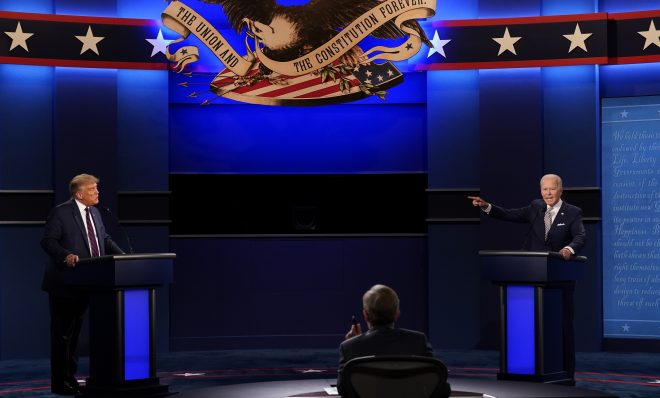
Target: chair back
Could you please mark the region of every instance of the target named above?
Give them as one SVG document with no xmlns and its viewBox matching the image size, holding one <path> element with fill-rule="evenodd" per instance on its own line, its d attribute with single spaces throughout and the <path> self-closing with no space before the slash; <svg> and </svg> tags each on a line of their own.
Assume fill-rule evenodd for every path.
<svg viewBox="0 0 660 398">
<path fill-rule="evenodd" d="M 347 362 L 342 371 L 344 390 L 344 398 L 448 398 L 451 392 L 449 384 L 447 383 L 448 373 L 446 366 L 438 359 L 429 357 L 400 355 L 394 356 L 372 356 L 355 358 Z"/>
</svg>

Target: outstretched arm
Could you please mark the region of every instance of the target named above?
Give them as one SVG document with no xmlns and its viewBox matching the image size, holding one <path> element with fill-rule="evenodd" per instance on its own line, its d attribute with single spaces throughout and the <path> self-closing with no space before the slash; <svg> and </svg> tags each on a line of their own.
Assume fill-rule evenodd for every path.
<svg viewBox="0 0 660 398">
<path fill-rule="evenodd" d="M 472 202 L 473 206 L 478 207 L 485 211 L 490 205 L 490 204 L 478 196 L 468 196 L 467 198 L 471 200 L 472 200 Z"/>
</svg>

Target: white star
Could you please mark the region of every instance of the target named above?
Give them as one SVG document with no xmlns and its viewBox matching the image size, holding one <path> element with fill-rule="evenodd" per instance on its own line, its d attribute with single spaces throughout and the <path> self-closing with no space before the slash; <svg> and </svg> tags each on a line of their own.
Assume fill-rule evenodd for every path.
<svg viewBox="0 0 660 398">
<path fill-rule="evenodd" d="M 629 332 L 630 328 L 630 327 L 627 323 L 622 326 L 623 332 Z"/>
<path fill-rule="evenodd" d="M 388 76 L 391 76 L 395 73 L 391 72 L 393 71 L 388 69 L 387 72 Z"/>
<path fill-rule="evenodd" d="M 368 77 L 372 76 L 372 72 L 369 70 L 367 70 L 365 74 L 366 74 L 367 78 Z"/>
<path fill-rule="evenodd" d="M 34 35 L 32 33 L 23 33 L 21 25 L 18 21 L 16 30 L 13 32 L 5 32 L 12 40 L 11 46 L 9 51 L 11 51 L 18 46 L 19 46 L 25 49 L 25 51 L 29 52 L 27 44 L 27 39 Z"/>
<path fill-rule="evenodd" d="M 656 46 L 660 47 L 660 31 L 656 30 L 653 19 L 651 21 L 649 29 L 650 30 L 637 32 L 645 38 L 644 50 L 652 44 L 656 45 Z"/>
<path fill-rule="evenodd" d="M 506 26 L 504 36 L 500 38 L 491 38 L 495 41 L 500 45 L 498 56 L 504 52 L 509 51 L 515 55 L 517 55 L 515 50 L 514 45 L 517 41 L 521 39 L 521 37 L 511 37 L 508 30 Z"/>
<path fill-rule="evenodd" d="M 452 39 L 442 40 L 441 40 L 438 34 L 437 29 L 434 34 L 434 36 L 431 42 L 433 45 L 433 47 L 429 49 L 429 51 L 427 57 L 428 58 L 432 55 L 437 52 L 445 58 L 446 58 L 446 55 L 444 50 L 444 46 L 449 43 Z"/>
<path fill-rule="evenodd" d="M 151 57 L 155 55 L 160 52 L 164 54 L 166 53 L 166 47 L 174 40 L 170 40 L 164 39 L 161 28 L 158 33 L 157 38 L 153 39 L 144 39 L 148 42 L 153 46 Z"/>
<path fill-rule="evenodd" d="M 365 83 L 370 84 L 372 83 L 371 79 L 367 79 L 366 78 Z"/>
<path fill-rule="evenodd" d="M 628 113 L 627 110 L 624 110 L 624 111 L 620 113 L 621 117 L 622 118 L 626 118 L 628 117 Z"/>
<path fill-rule="evenodd" d="M 378 81 L 382 82 L 384 78 L 383 77 L 382 75 L 378 75 L 377 77 Z"/>
<path fill-rule="evenodd" d="M 106 37 L 95 37 L 92 32 L 91 26 L 88 26 L 87 32 L 85 36 L 74 36 L 83 43 L 83 45 L 80 53 L 81 55 L 88 50 L 92 50 L 94 52 L 99 56 L 99 52 L 96 45 Z"/>
<path fill-rule="evenodd" d="M 579 46 L 582 49 L 586 52 L 588 52 L 585 42 L 586 39 L 590 37 L 593 33 L 582 33 L 577 22 L 574 33 L 572 34 L 562 35 L 571 42 L 570 47 L 568 51 L 569 53 Z"/>
</svg>

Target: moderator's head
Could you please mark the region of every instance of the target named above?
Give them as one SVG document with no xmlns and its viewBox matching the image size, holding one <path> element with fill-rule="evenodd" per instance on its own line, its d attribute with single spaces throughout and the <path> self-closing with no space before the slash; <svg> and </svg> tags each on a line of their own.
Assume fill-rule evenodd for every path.
<svg viewBox="0 0 660 398">
<path fill-rule="evenodd" d="M 400 313 L 399 306 L 399 299 L 397 293 L 388 286 L 377 284 L 370 288 L 363 296 L 363 308 L 368 322 L 373 326 L 391 326 L 398 318 Z"/>
</svg>

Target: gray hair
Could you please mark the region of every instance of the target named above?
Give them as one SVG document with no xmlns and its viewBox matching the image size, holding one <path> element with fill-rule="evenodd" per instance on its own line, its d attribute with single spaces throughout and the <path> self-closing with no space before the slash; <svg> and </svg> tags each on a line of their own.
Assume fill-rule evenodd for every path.
<svg viewBox="0 0 660 398">
<path fill-rule="evenodd" d="M 363 309 L 366 310 L 369 323 L 373 325 L 387 326 L 391 325 L 395 322 L 399 309 L 399 299 L 397 293 L 390 287 L 380 284 L 375 285 L 363 295 Z"/>
<path fill-rule="evenodd" d="M 540 184 L 542 184 L 544 180 L 549 179 L 554 179 L 557 181 L 558 185 L 559 188 L 563 188 L 563 185 L 561 177 L 555 174 L 545 174 L 540 180 Z"/>
</svg>

